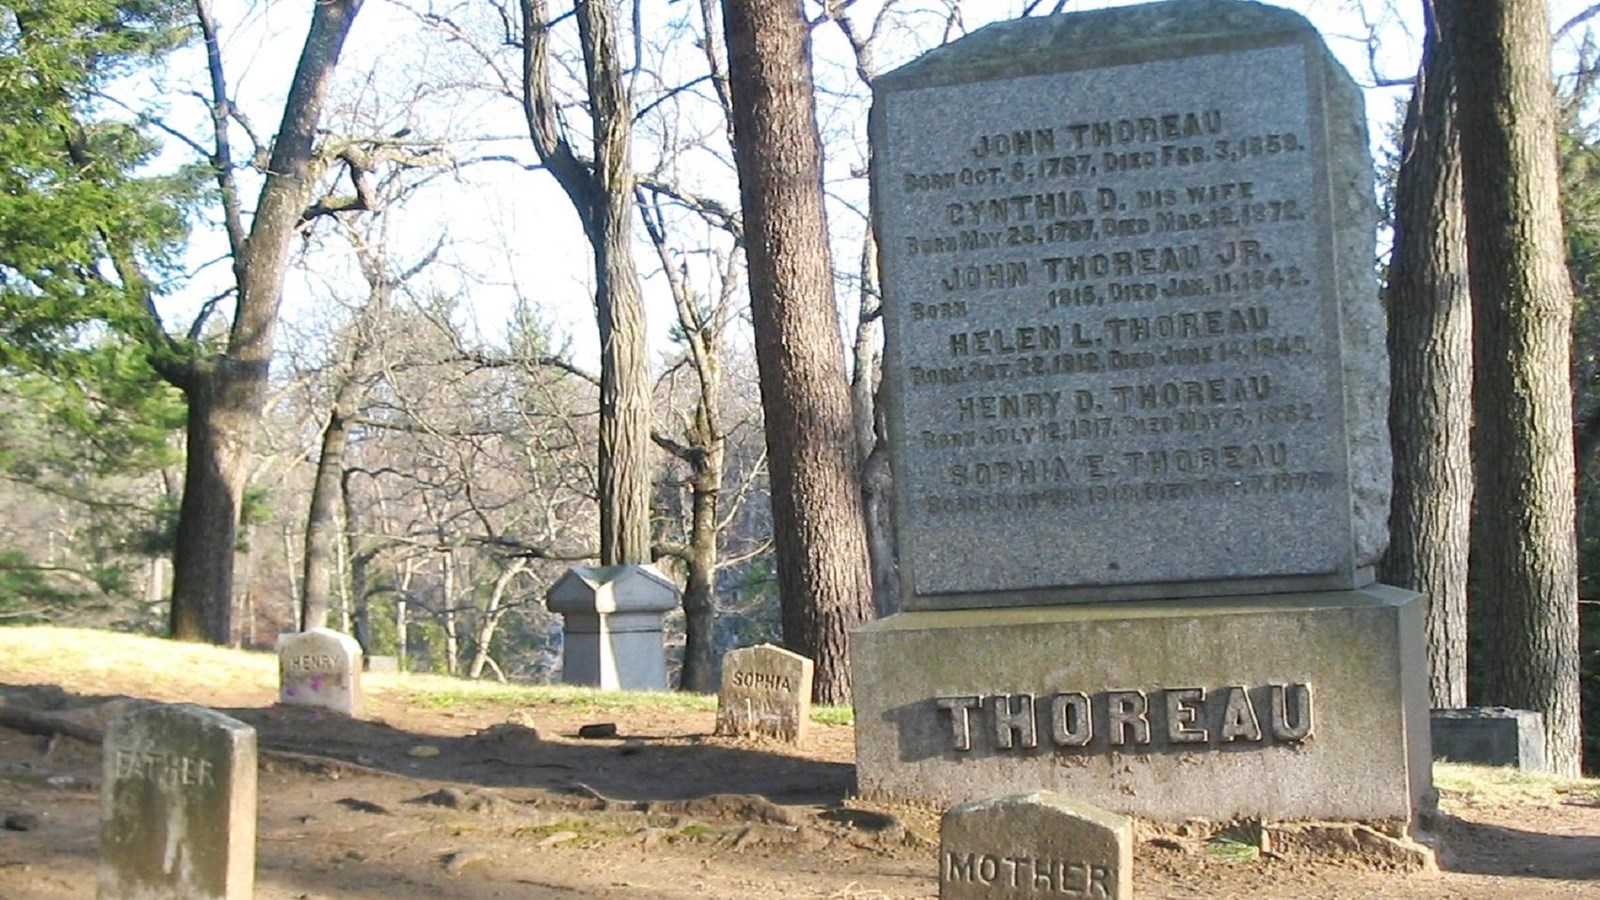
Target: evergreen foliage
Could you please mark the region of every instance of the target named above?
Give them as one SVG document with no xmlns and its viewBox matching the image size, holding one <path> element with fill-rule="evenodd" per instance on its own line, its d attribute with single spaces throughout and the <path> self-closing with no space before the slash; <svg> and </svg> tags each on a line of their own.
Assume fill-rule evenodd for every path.
<svg viewBox="0 0 1600 900">
<path fill-rule="evenodd" d="M 151 174 L 160 147 L 139 118 L 116 117 L 105 93 L 136 67 L 150 66 L 188 39 L 183 6 L 164 0 L 33 0 L 0 5 L 0 186 L 0 386 L 9 427 L 0 432 L 0 478 L 87 509 L 94 526 L 76 531 L 85 546 L 73 548 L 71 567 L 35 559 L 13 547 L 0 562 L 0 590 L 18 610 L 124 589 L 126 556 L 161 544 L 162 510 L 129 508 L 117 490 L 139 474 L 173 462 L 168 440 L 183 421 L 180 397 L 156 377 L 151 353 L 171 351 L 153 313 L 153 299 L 175 274 L 200 184 L 194 171 Z"/>
</svg>

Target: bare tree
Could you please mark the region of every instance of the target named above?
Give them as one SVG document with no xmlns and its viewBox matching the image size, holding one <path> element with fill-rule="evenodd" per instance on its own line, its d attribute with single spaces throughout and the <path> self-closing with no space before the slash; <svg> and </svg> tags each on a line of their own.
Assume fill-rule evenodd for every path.
<svg viewBox="0 0 1600 900">
<path fill-rule="evenodd" d="M 615 0 L 586 0 L 575 7 L 586 81 L 593 156 L 592 166 L 579 159 L 567 135 L 550 74 L 550 31 L 553 25 L 546 0 L 521 0 L 523 64 L 522 90 L 525 118 L 540 160 L 564 190 L 578 214 L 594 254 L 595 306 L 601 351 L 599 440 L 597 450 L 600 509 L 600 558 L 603 565 L 648 563 L 651 559 L 649 450 L 651 439 L 650 384 L 646 353 L 645 316 L 631 242 L 631 222 L 635 177 L 631 161 L 632 108 L 618 46 Z"/>
<path fill-rule="evenodd" d="M 234 549 L 245 482 L 245 456 L 261 415 L 291 241 L 312 210 L 312 194 L 326 160 L 317 153 L 317 127 L 340 54 L 362 0 L 325 0 L 315 4 L 308 33 L 289 90 L 281 124 L 273 142 L 261 191 L 248 230 L 244 224 L 228 129 L 235 110 L 226 85 L 217 30 L 207 0 L 195 0 L 196 13 L 205 41 L 211 81 L 215 142 L 210 158 L 222 199 L 225 229 L 230 243 L 235 284 L 233 314 L 224 348 L 213 354 L 155 354 L 158 371 L 184 393 L 188 406 L 187 457 L 175 552 L 170 634 L 181 639 L 228 643 L 233 639 L 232 609 Z M 199 338 L 199 320 L 190 338 Z"/>
<path fill-rule="evenodd" d="M 1477 546 L 1484 623 L 1492 646 L 1483 658 L 1483 701 L 1542 712 L 1549 761 L 1558 775 L 1577 776 L 1581 758 L 1572 399 L 1569 371 L 1573 297 L 1565 266 L 1557 172 L 1555 99 L 1550 67 L 1551 42 L 1546 4 L 1540 0 L 1462 0 L 1444 35 L 1456 64 L 1468 252 L 1473 305 L 1475 454 L 1479 534 Z"/>
<path fill-rule="evenodd" d="M 815 698 L 824 703 L 846 703 L 852 694 L 847 651 L 849 630 L 870 619 L 872 594 L 849 388 L 835 307 L 821 176 L 821 154 L 811 77 L 809 24 L 794 0 L 724 0 L 724 16 L 734 114 L 734 148 L 740 183 L 754 327 L 769 456 L 772 505 L 785 645 L 816 661 Z"/>
<path fill-rule="evenodd" d="M 1394 235 L 1388 289 L 1391 393 L 1389 418 L 1395 464 L 1390 546 L 1381 566 L 1384 581 L 1417 591 L 1429 598 L 1427 624 L 1433 706 L 1458 708 L 1467 705 L 1467 583 L 1471 494 L 1471 298 L 1468 290 L 1465 224 L 1461 203 L 1461 166 L 1450 46 L 1440 40 L 1439 21 L 1455 14 L 1452 4 L 1423 0 L 1428 22 L 1421 66 L 1406 115 L 1395 195 Z"/>
</svg>

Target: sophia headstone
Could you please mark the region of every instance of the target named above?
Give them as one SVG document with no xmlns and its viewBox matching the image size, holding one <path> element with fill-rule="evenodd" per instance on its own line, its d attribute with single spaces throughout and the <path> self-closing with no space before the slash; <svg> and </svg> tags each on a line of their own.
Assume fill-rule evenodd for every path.
<svg viewBox="0 0 1600 900">
<path fill-rule="evenodd" d="M 1131 819 L 1045 791 L 960 804 L 943 813 L 940 829 L 940 900 L 1002 900 L 1052 896 L 1076 897 L 1088 900 L 1129 900 L 1132 896 L 1133 827 Z"/>
<path fill-rule="evenodd" d="M 280 704 L 306 706 L 334 711 L 353 717 L 360 717 L 365 709 L 361 676 L 363 667 L 361 646 L 351 636 L 326 628 L 313 628 L 303 632 L 280 635 L 278 646 L 280 673 Z"/>
<path fill-rule="evenodd" d="M 99 900 L 140 900 L 163 898 L 247 900 L 253 896 L 257 806 L 257 759 L 255 731 L 244 723 L 199 705 L 182 704 L 146 707 L 111 719 L 104 738 L 98 893 Z"/>
<path fill-rule="evenodd" d="M 796 743 L 804 740 L 809 724 L 814 665 L 813 660 L 771 644 L 729 651 L 723 658 L 722 682 L 718 697 L 716 734 L 728 736 L 759 735 Z"/>
<path fill-rule="evenodd" d="M 948 804 L 1031 789 L 1051 789 L 1118 812 L 1171 821 L 1243 817 L 1411 820 L 1430 797 L 1425 647 L 1420 596 L 1373 583 L 1372 564 L 1385 547 L 1389 484 L 1385 332 L 1372 264 L 1376 215 L 1361 93 L 1302 16 L 1245 0 L 1177 1 L 994 23 L 874 80 L 872 184 L 886 320 L 885 397 L 895 481 L 903 612 L 851 634 L 859 786 L 864 794 Z"/>
</svg>

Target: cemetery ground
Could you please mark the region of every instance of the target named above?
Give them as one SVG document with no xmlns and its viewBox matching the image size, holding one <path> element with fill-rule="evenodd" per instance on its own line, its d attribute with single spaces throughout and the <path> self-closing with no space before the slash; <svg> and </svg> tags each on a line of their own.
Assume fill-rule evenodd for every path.
<svg viewBox="0 0 1600 900">
<path fill-rule="evenodd" d="M 256 897 L 269 898 L 376 897 L 836 897 L 933 897 L 937 895 L 937 811 L 870 804 L 853 799 L 853 732 L 843 711 L 820 711 L 802 745 L 714 737 L 714 698 L 593 692 L 561 688 L 519 689 L 426 676 L 367 674 L 365 719 L 277 705 L 276 657 L 69 628 L 0 628 L 0 856 L 0 898 L 84 897 L 94 894 L 101 769 L 98 738 L 109 715 L 143 702 L 195 701 L 254 725 L 262 752 Z M 1385 842 L 1334 827 L 1316 833 L 1314 851 L 1281 838 L 1262 850 L 1251 827 L 1234 823 L 1139 830 L 1134 879 L 1140 897 L 1582 897 L 1600 893 L 1600 781 L 1567 782 L 1459 766 L 1439 766 L 1441 873 L 1407 871 Z M 615 735 L 582 739 L 581 726 L 614 722 Z"/>
</svg>

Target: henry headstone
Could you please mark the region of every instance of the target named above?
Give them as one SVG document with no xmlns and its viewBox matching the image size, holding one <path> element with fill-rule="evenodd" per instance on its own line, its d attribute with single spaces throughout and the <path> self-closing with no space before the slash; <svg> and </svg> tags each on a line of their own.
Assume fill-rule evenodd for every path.
<svg viewBox="0 0 1600 900">
<path fill-rule="evenodd" d="M 280 671 L 280 703 L 326 709 L 354 717 L 362 715 L 364 704 L 361 677 L 363 667 L 361 646 L 351 636 L 326 628 L 313 628 L 304 632 L 281 635 L 278 644 Z"/>
<path fill-rule="evenodd" d="M 940 828 L 940 900 L 997 900 L 1051 896 L 1078 897 L 1087 900 L 1129 900 L 1132 896 L 1133 827 L 1131 819 L 1045 791 L 960 804 L 944 812 Z"/>
<path fill-rule="evenodd" d="M 900 543 L 902 612 L 852 633 L 858 781 L 862 794 L 949 804 L 1030 789 L 1053 790 L 1118 812 L 1171 821 L 1199 818 L 1412 820 L 1430 795 L 1426 661 L 1419 595 L 1372 583 L 1371 565 L 1386 543 L 1389 475 L 1383 317 L 1373 272 L 1375 210 L 1361 93 L 1299 14 L 1243 0 L 1174 0 L 1164 3 L 997 23 L 935 50 L 874 82 L 872 193 L 882 264 L 886 334 L 885 383 Z"/>
<path fill-rule="evenodd" d="M 791 742 L 804 741 L 809 722 L 814 665 L 811 659 L 770 644 L 729 651 L 723 658 L 722 682 L 718 697 L 716 734 L 730 736 L 759 735 Z"/>
<path fill-rule="evenodd" d="M 143 900 L 165 898 L 246 900 L 253 896 L 257 805 L 257 759 L 255 731 L 243 723 L 204 707 L 185 704 L 147 707 L 111 719 L 104 737 L 98 896 L 102 900 Z"/>
</svg>

